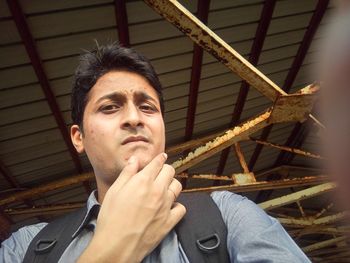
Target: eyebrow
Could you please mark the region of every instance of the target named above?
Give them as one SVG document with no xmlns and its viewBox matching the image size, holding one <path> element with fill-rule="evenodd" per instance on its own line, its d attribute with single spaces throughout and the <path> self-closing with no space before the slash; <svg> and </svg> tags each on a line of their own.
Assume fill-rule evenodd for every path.
<svg viewBox="0 0 350 263">
<path fill-rule="evenodd" d="M 146 93 L 142 91 L 138 91 L 140 92 L 135 92 L 134 95 L 134 99 L 138 101 L 145 101 L 149 100 L 152 101 L 157 104 L 159 103 L 158 100 L 157 100 L 151 96 Z"/>
<path fill-rule="evenodd" d="M 124 102 L 126 101 L 126 95 L 120 92 L 112 92 L 114 93 L 107 94 L 101 97 L 97 100 L 97 104 L 98 103 L 104 100 L 110 100 Z M 146 93 L 142 91 L 138 91 L 133 94 L 133 99 L 137 101 L 145 101 L 149 100 L 154 102 L 154 103 L 158 104 L 158 101 L 154 98 Z"/>
<path fill-rule="evenodd" d="M 119 92 L 112 92 L 114 93 L 107 94 L 101 97 L 97 100 L 97 104 L 98 103 L 104 100 L 109 100 L 125 102 L 126 100 L 126 99 L 125 95 Z"/>
</svg>

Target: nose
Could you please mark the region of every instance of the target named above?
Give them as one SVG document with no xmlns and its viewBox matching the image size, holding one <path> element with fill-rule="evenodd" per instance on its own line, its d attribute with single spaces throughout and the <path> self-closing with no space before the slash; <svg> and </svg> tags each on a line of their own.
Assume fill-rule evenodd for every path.
<svg viewBox="0 0 350 263">
<path fill-rule="evenodd" d="M 132 103 L 130 103 L 124 108 L 123 117 L 122 124 L 121 122 L 122 128 L 127 129 L 141 127 L 143 126 L 142 119 L 142 115 L 141 117 L 140 112 L 137 106 Z"/>
</svg>

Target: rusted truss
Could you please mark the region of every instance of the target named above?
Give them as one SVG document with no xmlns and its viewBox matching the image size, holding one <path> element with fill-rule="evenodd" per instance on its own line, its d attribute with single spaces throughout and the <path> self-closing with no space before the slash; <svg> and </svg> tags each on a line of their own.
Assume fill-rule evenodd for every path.
<svg viewBox="0 0 350 263">
<path fill-rule="evenodd" d="M 314 88 L 307 87 L 299 93 L 288 95 L 279 96 L 276 100 L 273 106 L 262 113 L 227 131 L 222 135 L 191 152 L 184 158 L 177 161 L 172 164 L 178 173 L 182 172 L 202 161 L 210 157 L 216 153 L 240 141 L 248 139 L 250 135 L 267 126 L 273 123 L 296 121 L 303 121 L 312 109 L 318 87 L 312 87 Z"/>
</svg>

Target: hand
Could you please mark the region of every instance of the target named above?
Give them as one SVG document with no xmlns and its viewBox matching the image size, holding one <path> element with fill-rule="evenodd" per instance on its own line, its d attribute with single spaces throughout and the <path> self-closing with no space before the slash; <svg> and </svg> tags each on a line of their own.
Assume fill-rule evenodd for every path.
<svg viewBox="0 0 350 263">
<path fill-rule="evenodd" d="M 157 156 L 145 167 L 137 173 L 139 166 L 137 158 L 131 157 L 116 181 L 109 189 L 104 198 L 97 221 L 97 225 L 94 236 L 87 248 L 79 259 L 79 262 L 117 262 L 139 262 L 156 247 L 165 236 L 181 219 L 184 215 L 186 211 L 184 206 L 174 201 L 182 190 L 181 184 L 174 178 L 175 170 L 169 165 L 165 164 L 166 156 L 164 153 Z"/>
</svg>

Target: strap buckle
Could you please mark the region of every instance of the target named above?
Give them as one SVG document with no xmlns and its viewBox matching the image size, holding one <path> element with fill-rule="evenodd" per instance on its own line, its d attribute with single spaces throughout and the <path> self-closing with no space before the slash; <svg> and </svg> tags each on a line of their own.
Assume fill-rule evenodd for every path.
<svg viewBox="0 0 350 263">
<path fill-rule="evenodd" d="M 216 234 L 210 235 L 201 239 L 198 239 L 196 242 L 199 249 L 203 251 L 203 252 L 210 253 L 214 252 L 220 245 L 220 240 L 219 236 L 215 233 Z M 214 245 L 205 245 L 205 243 L 212 240 L 215 241 Z M 211 241 L 210 243 L 212 243 Z"/>
<path fill-rule="evenodd" d="M 57 241 L 56 239 L 51 240 L 45 239 L 39 239 L 36 243 L 35 248 L 34 250 L 36 254 L 43 254 L 47 253 L 56 245 Z M 46 244 L 48 245 L 45 245 Z"/>
</svg>

